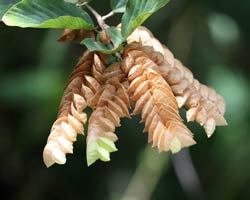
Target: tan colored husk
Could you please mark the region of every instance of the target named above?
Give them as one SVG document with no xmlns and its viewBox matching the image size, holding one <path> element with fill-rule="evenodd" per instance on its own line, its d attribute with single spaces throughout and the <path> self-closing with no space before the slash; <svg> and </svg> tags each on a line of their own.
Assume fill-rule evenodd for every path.
<svg viewBox="0 0 250 200">
<path fill-rule="evenodd" d="M 216 93 L 214 89 L 202 84 L 197 80 L 193 78 L 192 72 L 182 64 L 179 60 L 175 59 L 173 55 L 169 49 L 161 44 L 152 34 L 149 30 L 144 27 L 139 27 L 130 35 L 128 39 L 128 43 L 137 42 L 144 46 L 152 47 L 158 56 L 154 55 L 154 57 L 161 58 L 158 61 L 160 72 L 159 72 L 165 79 L 169 83 L 178 103 L 179 108 L 183 106 L 187 109 L 186 117 L 189 122 L 195 120 L 202 126 L 203 126 L 209 138 L 212 135 L 215 129 L 215 126 L 222 126 L 227 125 L 227 123 L 223 116 L 225 112 L 225 104 L 224 100 L 220 95 Z M 159 56 L 162 55 L 163 59 Z"/>
<path fill-rule="evenodd" d="M 108 83 L 100 89 L 100 92 L 98 91 L 93 99 L 94 103 L 92 103 L 92 106 L 96 108 L 95 109 L 91 115 L 89 121 L 88 131 L 87 142 L 88 143 L 95 141 L 99 136 L 105 136 L 106 133 L 113 133 L 115 129 L 115 127 L 120 126 L 120 118 L 123 117 L 130 117 L 128 110 L 128 108 L 122 96 L 119 96 L 117 91 L 118 91 L 120 86 L 119 84 L 115 85 Z M 117 138 L 116 136 L 112 137 L 116 140 Z"/>
<path fill-rule="evenodd" d="M 59 108 L 58 117 L 52 126 L 50 134 L 48 138 L 47 144 L 44 149 L 43 156 L 44 161 L 47 167 L 53 165 L 54 163 L 63 164 L 66 162 L 66 153 L 73 153 L 73 142 L 76 141 L 77 133 L 84 134 L 83 124 L 87 121 L 87 115 L 83 111 L 87 105 L 87 99 L 91 98 L 98 89 L 99 89 L 100 85 L 96 79 L 88 74 L 93 63 L 93 54 L 88 52 L 83 55 L 70 77 L 68 83 L 65 88 L 64 92 Z"/>
<path fill-rule="evenodd" d="M 126 87 L 127 83 L 122 81 L 124 77 L 124 74 L 121 70 L 120 63 L 114 63 L 110 66 L 104 69 L 101 62 L 100 58 L 95 57 L 98 61 L 96 65 L 93 66 L 93 74 L 96 78 L 96 79 L 101 81 L 102 85 L 96 93 L 90 100 L 90 105 L 94 110 L 91 115 L 89 121 L 87 140 L 87 151 L 88 153 L 88 148 L 92 148 L 91 143 L 95 143 L 98 142 L 99 138 L 107 138 L 114 142 L 118 139 L 114 132 L 116 127 L 120 126 L 120 118 L 125 117 L 131 118 L 128 109 L 130 106 L 130 102 Z M 91 165 L 94 161 L 98 159 L 102 159 L 102 157 L 98 155 L 97 151 L 96 153 L 95 159 L 89 159 L 89 161 L 87 156 L 88 165 Z M 107 153 L 112 152 L 107 149 L 102 149 Z M 109 161 L 109 155 L 108 158 L 103 159 L 103 161 Z M 91 152 L 92 154 L 95 152 Z"/>
<path fill-rule="evenodd" d="M 117 140 L 117 136 L 113 133 L 115 129 L 115 126 L 119 126 L 120 124 L 120 116 L 113 111 L 115 110 L 110 108 L 109 101 L 111 101 L 112 94 L 113 96 L 116 90 L 115 86 L 108 84 L 106 86 L 100 89 L 101 90 L 96 93 L 95 102 L 91 106 L 96 107 L 90 117 L 89 122 L 88 130 L 87 143 L 90 143 L 95 141 L 101 136 L 105 136 L 105 133 L 112 133 L 112 135 L 111 140 L 116 141 Z"/>
<path fill-rule="evenodd" d="M 145 127 L 144 131 L 148 133 L 148 142 L 153 142 L 153 146 L 157 146 L 160 152 L 170 150 L 174 153 L 178 152 L 182 148 L 195 144 L 192 134 L 188 128 L 183 123 L 178 111 L 178 106 L 175 98 L 168 84 L 159 73 L 159 66 L 149 57 L 155 55 L 149 51 L 150 49 L 142 47 L 136 43 L 129 44 L 124 51 L 123 66 L 124 73 L 128 73 L 128 79 L 130 83 L 128 90 L 131 96 L 131 100 L 135 102 L 135 107 L 132 114 L 135 115 L 141 113 L 142 117 L 141 123 L 145 121 Z M 151 52 L 155 52 L 152 47 Z"/>
<path fill-rule="evenodd" d="M 88 38 L 93 38 L 94 40 L 95 36 L 95 35 L 93 31 L 89 30 L 81 29 L 77 30 L 69 29 L 64 29 L 64 30 L 59 39 L 57 40 L 60 42 L 81 42 L 83 39 Z"/>
</svg>

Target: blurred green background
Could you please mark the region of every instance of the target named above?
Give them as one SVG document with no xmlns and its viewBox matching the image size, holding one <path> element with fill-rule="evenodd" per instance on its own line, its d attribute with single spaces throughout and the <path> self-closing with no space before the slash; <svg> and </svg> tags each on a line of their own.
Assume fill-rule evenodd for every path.
<svg viewBox="0 0 250 200">
<path fill-rule="evenodd" d="M 147 134 L 142 133 L 143 125 L 139 123 L 139 117 L 130 120 L 124 119 L 116 132 L 120 138 L 117 144 L 119 151 L 111 155 L 112 161 L 107 163 L 99 162 L 88 168 L 85 159 L 85 136 L 80 136 L 74 147 L 74 155 L 69 155 L 66 166 L 55 165 L 48 169 L 43 164 L 42 153 L 52 124 L 56 118 L 57 110 L 66 80 L 85 48 L 77 44 L 63 44 L 56 42 L 62 30 L 23 29 L 12 27 L 7 27 L 0 23 L 0 155 L 0 191 L 1 199 L 29 200 L 58 199 L 108 200 L 163 200 L 186 199 L 218 199 L 222 200 L 245 199 L 250 199 L 250 135 L 249 131 L 250 109 L 249 103 L 250 93 L 249 87 L 250 83 L 250 0 L 233 1 L 223 0 L 174 0 L 150 18 L 145 24 L 158 38 L 172 50 L 176 57 L 192 70 L 196 78 L 202 82 L 213 87 L 225 98 L 227 105 L 226 118 L 230 126 L 217 128 L 215 134 L 207 140 L 204 130 L 195 123 L 188 124 L 192 131 L 198 144 L 173 156 L 166 153 L 158 154 L 156 150 L 146 147 Z M 92 6 L 103 15 L 109 11 L 109 2 L 93 0 Z M 115 25 L 121 19 L 117 16 L 106 22 Z"/>
</svg>

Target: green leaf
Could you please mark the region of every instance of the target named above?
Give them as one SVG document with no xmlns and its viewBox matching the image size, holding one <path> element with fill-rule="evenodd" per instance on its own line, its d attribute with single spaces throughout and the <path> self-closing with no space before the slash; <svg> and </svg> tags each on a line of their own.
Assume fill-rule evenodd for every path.
<svg viewBox="0 0 250 200">
<path fill-rule="evenodd" d="M 111 40 L 113 44 L 106 45 L 99 41 L 94 41 L 93 39 L 87 38 L 85 39 L 80 43 L 86 45 L 87 49 L 91 51 L 98 51 L 107 54 L 112 54 L 119 51 L 123 48 L 122 44 L 124 41 L 123 37 L 122 36 L 121 31 L 114 27 L 109 27 L 107 30 L 108 35 L 109 35 Z"/>
<path fill-rule="evenodd" d="M 118 13 L 123 13 L 125 11 L 125 7 L 126 7 L 127 0 L 111 0 L 111 7 L 113 11 L 113 12 Z"/>
<path fill-rule="evenodd" d="M 2 19 L 3 15 L 6 13 L 9 8 L 19 1 L 20 0 L 2 0 L 0 3 L 0 19 Z"/>
<path fill-rule="evenodd" d="M 99 159 L 105 162 L 110 161 L 110 152 L 114 152 L 118 150 L 117 149 L 115 146 L 114 141 L 111 140 L 111 139 L 104 137 L 99 137 L 98 140 L 89 144 L 87 144 L 87 152 L 86 150 L 87 156 L 87 165 L 89 166 Z"/>
<path fill-rule="evenodd" d="M 139 26 L 149 17 L 155 12 L 167 4 L 170 0 L 128 0 L 125 12 L 122 18 L 122 34 L 124 38 L 126 38 Z"/>
<path fill-rule="evenodd" d="M 79 1 L 77 0 L 63 0 L 66 2 L 73 3 L 71 4 L 75 4 Z"/>
<path fill-rule="evenodd" d="M 117 47 L 125 41 L 120 30 L 115 27 L 109 27 L 107 30 L 108 34 L 110 37 L 115 47 Z"/>
<path fill-rule="evenodd" d="M 83 44 L 87 47 L 89 51 L 99 51 L 106 54 L 110 54 L 113 53 L 114 50 L 113 49 L 111 45 L 106 45 L 99 41 L 96 41 L 92 39 L 88 38 L 85 39 L 80 43 Z"/>
<path fill-rule="evenodd" d="M 23 0 L 16 4 L 9 9 L 5 14 L 2 19 L 5 24 L 11 26 L 17 26 L 25 28 L 27 27 L 44 28 L 60 28 L 83 29 L 94 29 L 93 23 L 91 19 L 87 13 L 83 10 L 70 3 L 68 3 L 62 0 Z"/>
</svg>

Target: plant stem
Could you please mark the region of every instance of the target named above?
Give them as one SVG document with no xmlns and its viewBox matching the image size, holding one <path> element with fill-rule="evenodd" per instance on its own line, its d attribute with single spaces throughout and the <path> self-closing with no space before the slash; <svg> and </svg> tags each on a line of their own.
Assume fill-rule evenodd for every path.
<svg viewBox="0 0 250 200">
<path fill-rule="evenodd" d="M 86 8 L 88 8 L 95 17 L 98 23 L 102 30 L 106 31 L 106 30 L 108 26 L 109 25 L 106 25 L 104 20 L 100 14 L 94 9 L 89 5 L 87 3 L 86 6 L 85 4 Z"/>
<path fill-rule="evenodd" d="M 102 19 L 105 20 L 110 17 L 114 15 L 115 13 L 113 11 L 109 12 L 107 15 L 102 16 Z"/>
<path fill-rule="evenodd" d="M 77 7 L 81 7 L 86 5 L 88 2 L 77 2 L 76 5 Z"/>
</svg>

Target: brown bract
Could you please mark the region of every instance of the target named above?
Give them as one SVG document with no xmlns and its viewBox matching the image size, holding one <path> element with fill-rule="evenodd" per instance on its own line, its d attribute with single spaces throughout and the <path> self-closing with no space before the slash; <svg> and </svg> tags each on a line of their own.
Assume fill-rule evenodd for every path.
<svg viewBox="0 0 250 200">
<path fill-rule="evenodd" d="M 225 112 L 225 103 L 222 97 L 211 88 L 202 84 L 197 80 L 193 78 L 192 72 L 182 64 L 179 60 L 175 59 L 172 53 L 155 38 L 150 31 L 143 27 L 139 27 L 128 38 L 128 45 L 124 48 L 121 61 L 116 61 L 110 64 L 108 55 L 96 52 L 91 53 L 87 51 L 80 59 L 71 75 L 65 88 L 64 93 L 59 108 L 58 117 L 52 127 L 43 155 L 46 166 L 49 167 L 55 163 L 62 164 L 66 163 L 66 153 L 73 153 L 73 143 L 77 138 L 77 133 L 84 134 L 84 124 L 88 122 L 87 145 L 87 163 L 90 165 L 99 159 L 103 161 L 110 161 L 110 153 L 117 150 L 114 143 L 118 138 L 115 132 L 115 128 L 121 125 L 120 118 L 141 114 L 141 122 L 145 123 L 144 132 L 148 132 L 148 142 L 152 142 L 153 146 L 158 147 L 159 151 L 171 151 L 174 153 L 178 152 L 181 148 L 195 144 L 192 133 L 185 125 L 179 114 L 179 108 L 183 106 L 187 109 L 187 120 L 190 121 L 196 120 L 199 124 L 203 126 L 208 136 L 211 136 L 215 129 L 215 125 L 227 125 L 226 121 L 223 116 Z M 92 111 L 88 119 L 85 110 L 88 106 Z M 128 113 L 131 107 L 133 108 L 133 113 Z"/>
<path fill-rule="evenodd" d="M 227 123 L 223 116 L 225 112 L 225 103 L 223 97 L 217 94 L 215 90 L 207 86 L 202 84 L 196 79 L 194 79 L 192 72 L 186 67 L 177 59 L 173 55 L 170 50 L 159 42 L 152 34 L 149 30 L 144 27 L 138 27 L 134 33 L 132 33 L 128 39 L 129 42 L 137 42 L 144 46 L 152 47 L 153 49 L 164 57 L 164 60 L 159 63 L 160 73 L 162 76 L 168 83 L 170 85 L 178 103 L 180 109 L 183 105 L 187 110 L 186 116 L 188 121 L 192 121 L 196 120 L 200 125 L 204 127 L 208 137 L 212 135 L 214 131 L 216 126 L 223 126 L 227 125 Z"/>
<path fill-rule="evenodd" d="M 93 63 L 93 53 L 86 52 L 80 60 L 78 64 L 70 77 L 64 92 L 59 108 L 58 117 L 52 126 L 50 134 L 48 138 L 47 144 L 44 149 L 43 155 L 44 161 L 47 167 L 48 167 L 55 163 L 62 164 L 66 163 L 65 153 L 73 153 L 73 142 L 76 141 L 77 133 L 84 134 L 83 125 L 87 119 L 87 115 L 83 111 L 87 106 L 87 99 L 94 95 L 95 90 L 96 90 L 101 86 L 94 79 L 94 78 L 89 75 L 89 71 Z M 91 86 L 94 89 L 90 89 Z"/>
<path fill-rule="evenodd" d="M 153 141 L 153 146 L 157 146 L 160 151 L 168 151 L 170 150 L 174 153 L 179 151 L 182 147 L 186 147 L 195 144 L 190 131 L 183 123 L 181 117 L 179 116 L 177 103 L 173 93 L 169 85 L 159 73 L 159 67 L 157 64 L 157 60 L 153 61 L 154 57 L 154 50 L 155 49 L 141 46 L 137 43 L 132 43 L 127 46 L 124 52 L 123 67 L 124 71 L 128 74 L 128 79 L 130 83 L 128 90 L 131 97 L 131 100 L 135 102 L 135 107 L 132 114 L 135 115 L 141 113 L 141 122 L 145 122 L 144 132 L 148 132 L 148 142 Z"/>
<path fill-rule="evenodd" d="M 81 42 L 83 39 L 88 38 L 93 38 L 94 40 L 95 36 L 95 35 L 93 31 L 89 30 L 79 29 L 81 30 L 64 29 L 63 33 L 62 34 L 58 40 L 60 42 Z"/>
</svg>

